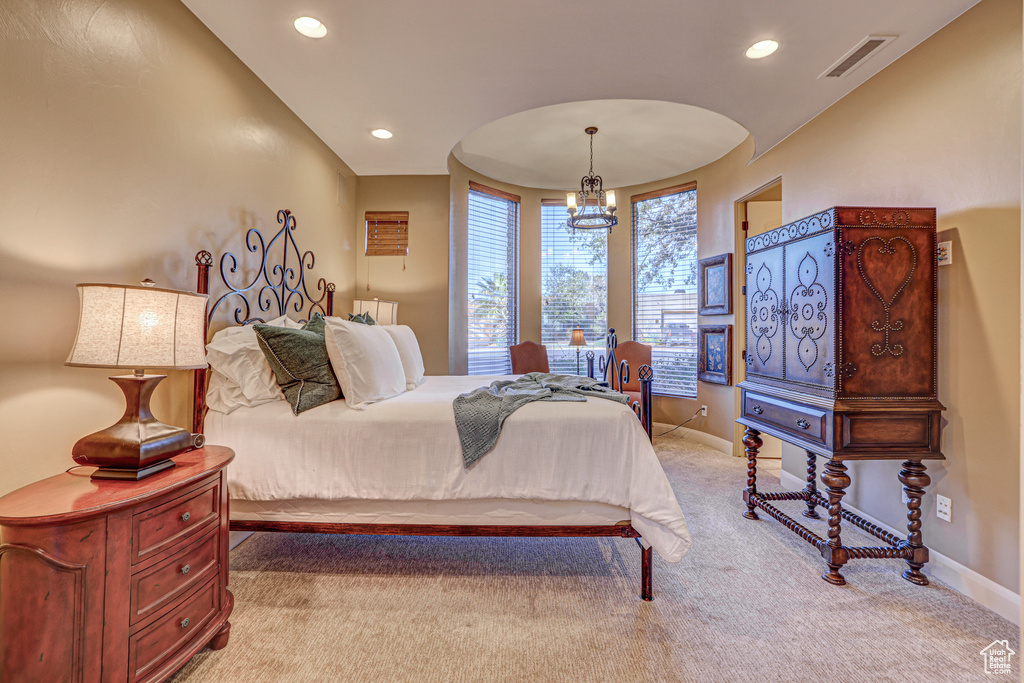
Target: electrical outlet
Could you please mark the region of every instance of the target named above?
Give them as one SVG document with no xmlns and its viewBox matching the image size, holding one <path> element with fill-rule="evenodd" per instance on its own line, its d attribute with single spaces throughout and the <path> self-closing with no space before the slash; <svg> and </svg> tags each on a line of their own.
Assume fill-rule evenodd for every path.
<svg viewBox="0 0 1024 683">
<path fill-rule="evenodd" d="M 952 503 L 950 498 L 940 495 L 936 495 L 936 513 L 938 518 L 951 523 L 952 509 Z"/>
<path fill-rule="evenodd" d="M 701 405 L 701 410 L 700 410 L 702 418 L 707 416 L 707 406 L 705 405 Z"/>
</svg>

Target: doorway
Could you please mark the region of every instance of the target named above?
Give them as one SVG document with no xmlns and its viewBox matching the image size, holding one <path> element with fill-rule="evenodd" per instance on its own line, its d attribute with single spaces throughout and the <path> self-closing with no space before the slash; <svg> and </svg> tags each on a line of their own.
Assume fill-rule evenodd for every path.
<svg viewBox="0 0 1024 683">
<path fill-rule="evenodd" d="M 743 356 L 746 345 L 746 299 L 744 287 L 746 283 L 745 260 L 745 239 L 782 226 L 782 179 L 779 177 L 736 201 L 737 232 L 736 236 L 737 252 L 734 265 L 735 300 L 741 304 L 736 307 L 736 326 L 734 360 L 735 375 L 737 384 L 745 378 L 746 365 Z M 764 443 L 758 456 L 759 470 L 767 470 L 776 476 L 780 475 L 782 456 L 782 441 L 762 432 L 761 437 Z M 744 427 L 734 424 L 733 454 L 738 457 L 745 457 L 743 442 Z M 740 391 L 735 391 L 735 414 L 740 415 Z"/>
</svg>

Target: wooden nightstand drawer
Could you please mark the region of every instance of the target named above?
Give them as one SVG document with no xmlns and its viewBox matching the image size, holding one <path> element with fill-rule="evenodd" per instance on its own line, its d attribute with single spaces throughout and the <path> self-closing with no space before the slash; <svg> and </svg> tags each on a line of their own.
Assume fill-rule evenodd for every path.
<svg viewBox="0 0 1024 683">
<path fill-rule="evenodd" d="M 183 601 L 179 606 L 170 610 L 164 617 L 130 637 L 129 644 L 129 681 L 136 681 L 145 676 L 184 645 L 216 615 L 220 608 L 220 587 L 216 578 L 211 578 L 209 582 Z"/>
<path fill-rule="evenodd" d="M 827 432 L 827 411 L 817 409 L 753 393 L 748 392 L 744 393 L 743 418 L 762 423 L 767 427 L 774 427 L 805 440 L 824 444 Z"/>
<path fill-rule="evenodd" d="M 172 547 L 185 540 L 212 520 L 218 518 L 220 510 L 220 499 L 217 479 L 213 479 L 180 497 L 170 501 L 136 513 L 133 517 L 133 544 L 132 563 L 135 564 L 144 559 Z"/>
<path fill-rule="evenodd" d="M 204 582 L 219 569 L 221 540 L 217 527 L 213 525 L 204 537 L 166 560 L 133 574 L 131 582 L 131 610 L 130 621 L 132 625 L 155 613 L 197 585 Z"/>
</svg>

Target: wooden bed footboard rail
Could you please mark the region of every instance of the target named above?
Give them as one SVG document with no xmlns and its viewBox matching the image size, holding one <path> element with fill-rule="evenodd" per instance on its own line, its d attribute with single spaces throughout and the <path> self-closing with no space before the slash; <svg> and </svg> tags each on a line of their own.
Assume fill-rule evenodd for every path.
<svg viewBox="0 0 1024 683">
<path fill-rule="evenodd" d="M 603 381 L 614 387 L 613 379 L 617 381 L 619 387 L 624 387 L 630 380 L 630 368 L 627 360 L 617 361 L 616 355 L 617 337 L 615 328 L 609 328 L 606 338 L 606 350 L 604 356 L 597 358 L 597 371 L 601 373 Z M 636 414 L 649 438 L 653 443 L 652 412 L 652 398 L 653 370 L 650 365 L 644 364 L 636 371 L 640 384 L 640 399 L 632 403 L 631 407 Z M 586 355 L 588 377 L 595 380 L 595 354 L 589 350 Z"/>
</svg>

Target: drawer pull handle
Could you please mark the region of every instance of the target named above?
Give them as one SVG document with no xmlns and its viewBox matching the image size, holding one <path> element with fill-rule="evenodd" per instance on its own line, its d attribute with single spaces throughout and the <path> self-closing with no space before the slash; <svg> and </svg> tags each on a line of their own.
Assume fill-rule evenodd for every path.
<svg viewBox="0 0 1024 683">
<path fill-rule="evenodd" d="M 809 429 L 810 423 L 806 420 L 800 417 L 796 422 L 799 427 L 804 430 Z"/>
<path fill-rule="evenodd" d="M 181 572 L 183 575 L 187 575 L 189 573 L 190 569 L 190 565 L 186 564 L 181 568 Z"/>
<path fill-rule="evenodd" d="M 190 622 L 190 618 L 185 618 L 180 624 L 182 629 L 183 629 L 187 628 Z"/>
<path fill-rule="evenodd" d="M 190 512 L 186 512 L 181 515 L 181 518 L 183 522 L 187 522 L 190 518 L 191 517 Z"/>
<path fill-rule="evenodd" d="M 764 412 L 762 406 L 758 405 L 754 405 L 752 409 L 752 411 L 756 414 L 760 415 Z"/>
</svg>

